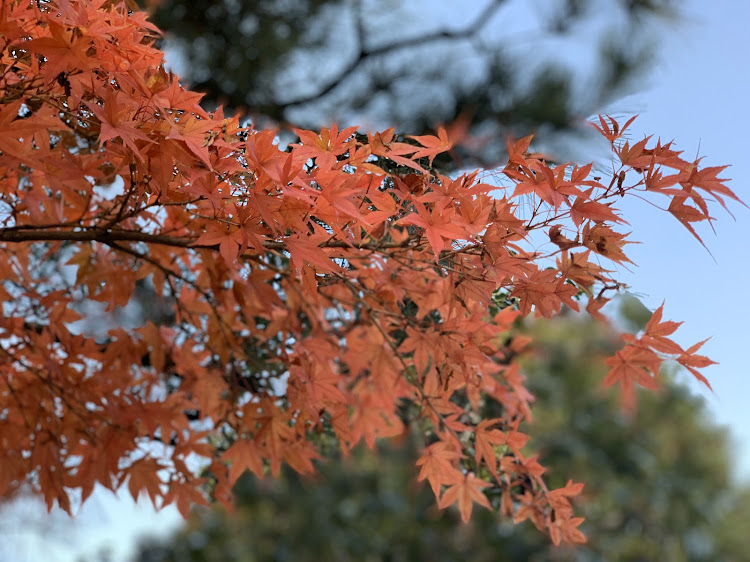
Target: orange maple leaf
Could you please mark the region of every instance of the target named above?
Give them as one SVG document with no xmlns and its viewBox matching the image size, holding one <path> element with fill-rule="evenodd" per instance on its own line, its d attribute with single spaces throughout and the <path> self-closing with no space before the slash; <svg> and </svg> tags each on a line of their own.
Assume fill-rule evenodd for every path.
<svg viewBox="0 0 750 562">
<path fill-rule="evenodd" d="M 51 36 L 34 39 L 23 44 L 29 50 L 43 55 L 46 59 L 42 69 L 42 74 L 47 81 L 51 81 L 62 72 L 70 69 L 81 70 L 87 70 L 90 66 L 90 58 L 86 51 L 90 48 L 91 41 L 69 31 L 62 25 L 54 21 L 49 21 L 48 26 Z"/>
<path fill-rule="evenodd" d="M 437 137 L 431 135 L 413 136 L 409 137 L 420 143 L 424 148 L 417 151 L 411 157 L 416 158 L 428 157 L 430 166 L 438 154 L 448 151 L 453 147 L 454 143 L 449 137 L 447 132 L 444 126 L 439 126 Z"/>
<path fill-rule="evenodd" d="M 99 141 L 103 143 L 114 138 L 120 138 L 127 147 L 143 161 L 144 156 L 135 141 L 139 140 L 149 143 L 154 142 L 138 127 L 139 122 L 132 118 L 133 111 L 125 101 L 124 95 L 110 90 L 105 97 L 103 107 L 93 103 L 89 103 L 89 108 L 101 122 Z"/>
<path fill-rule="evenodd" d="M 240 476 L 248 469 L 254 473 L 258 479 L 264 478 L 263 452 L 254 440 L 240 438 L 228 449 L 223 454 L 221 459 L 229 462 L 229 482 L 232 486 Z"/>
<path fill-rule="evenodd" d="M 632 411 L 635 406 L 635 385 L 638 384 L 648 389 L 655 390 L 659 388 L 656 378 L 658 374 L 662 361 L 657 354 L 649 349 L 633 345 L 628 345 L 604 362 L 611 368 L 604 380 L 605 387 L 618 383 L 621 388 L 622 403 L 625 408 Z"/>
<path fill-rule="evenodd" d="M 216 123 L 212 120 L 206 119 L 198 119 L 194 116 L 189 116 L 187 120 L 172 124 L 170 133 L 166 138 L 178 140 L 184 142 L 187 147 L 193 155 L 200 159 L 210 170 L 212 167 L 207 147 L 208 146 L 207 133 L 216 127 Z"/>
<path fill-rule="evenodd" d="M 475 430 L 475 460 L 478 465 L 483 459 L 493 475 L 497 478 L 497 453 L 495 450 L 495 445 L 504 445 L 506 442 L 506 435 L 501 431 L 497 429 L 488 429 L 492 426 L 498 423 L 500 419 L 492 419 L 480 421 Z"/>
<path fill-rule="evenodd" d="M 440 497 L 440 493 L 441 485 L 455 482 L 462 477 L 460 472 L 455 465 L 455 461 L 461 458 L 462 454 L 446 443 L 441 441 L 428 446 L 422 456 L 417 460 L 416 464 L 421 467 L 418 478 L 419 482 L 427 478 L 436 497 Z"/>
<path fill-rule="evenodd" d="M 624 234 L 616 232 L 606 225 L 602 224 L 596 224 L 592 227 L 590 222 L 584 226 L 582 233 L 582 244 L 595 252 L 615 262 L 621 263 L 624 262 L 633 263 L 624 253 L 623 248 L 624 245 L 634 243 L 624 240 L 630 233 Z"/>
<path fill-rule="evenodd" d="M 467 524 L 470 519 L 473 508 L 473 504 L 476 503 L 490 510 L 493 509 L 482 489 L 491 485 L 489 483 L 477 478 L 472 473 L 467 473 L 463 477 L 448 488 L 443 494 L 439 502 L 439 507 L 442 509 L 457 502 L 460 512 L 462 521 Z"/>
<path fill-rule="evenodd" d="M 717 363 L 707 357 L 695 354 L 695 352 L 703 346 L 708 340 L 703 340 L 690 347 L 678 356 L 677 359 L 678 363 L 684 367 L 698 380 L 712 390 L 712 388 L 709 382 L 697 369 L 706 367 Z"/>
<path fill-rule="evenodd" d="M 455 213 L 446 209 L 442 210 L 436 208 L 430 212 L 425 205 L 418 203 L 416 205 L 417 214 L 413 213 L 399 220 L 399 224 L 413 225 L 423 228 L 434 254 L 436 259 L 438 259 L 442 251 L 450 246 L 450 241 L 470 238 L 464 228 L 453 222 L 453 217 Z"/>
</svg>

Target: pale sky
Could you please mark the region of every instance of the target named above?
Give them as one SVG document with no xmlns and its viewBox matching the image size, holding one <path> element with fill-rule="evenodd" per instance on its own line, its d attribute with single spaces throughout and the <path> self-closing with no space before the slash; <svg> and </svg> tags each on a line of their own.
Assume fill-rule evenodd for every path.
<svg viewBox="0 0 750 562">
<path fill-rule="evenodd" d="M 643 245 L 631 246 L 629 255 L 638 265 L 631 274 L 623 270 L 623 278 L 652 310 L 666 299 L 665 318 L 685 321 L 676 338 L 683 347 L 712 336 L 702 351 L 720 364 L 707 369 L 706 374 L 714 388 L 714 393 L 694 384 L 695 391 L 705 397 L 717 421 L 729 427 L 734 438 L 736 475 L 750 482 L 750 381 L 748 364 L 750 304 L 747 287 L 750 283 L 750 254 L 745 239 L 750 237 L 750 210 L 734 204 L 731 208 L 737 220 L 717 209 L 716 235 L 703 229 L 704 239 L 715 259 L 670 215 L 639 204 L 628 216 L 634 235 Z M 750 18 L 750 3 L 743 0 L 692 0 L 681 3 L 686 20 L 666 31 L 668 37 L 657 54 L 657 64 L 639 93 L 611 105 L 614 113 L 640 113 L 631 133 L 635 141 L 650 133 L 675 143 L 691 157 L 699 150 L 705 165 L 732 164 L 724 175 L 732 179 L 731 188 L 743 199 L 750 202 L 750 160 L 747 155 L 750 130 L 747 103 L 750 86 L 750 40 L 746 28 Z M 118 499 L 105 491 L 95 494 L 75 521 L 57 513 L 48 516 L 41 504 L 25 503 L 0 509 L 0 562 L 50 560 L 74 562 L 83 554 L 91 561 L 100 544 L 110 544 L 115 561 L 124 560 L 139 533 L 173 529 L 178 519 L 174 510 L 168 509 L 155 515 L 148 505 L 134 506 L 130 499 Z"/>
<path fill-rule="evenodd" d="M 719 422 L 728 426 L 736 439 L 736 475 L 750 482 L 750 369 L 748 365 L 750 302 L 747 289 L 750 276 L 750 253 L 747 242 L 750 210 L 739 205 L 729 206 L 737 221 L 716 206 L 716 236 L 709 230 L 700 231 L 716 262 L 680 224 L 665 213 L 639 205 L 639 212 L 629 218 L 634 234 L 645 244 L 631 247 L 629 255 L 640 267 L 627 279 L 652 310 L 666 298 L 665 317 L 686 322 L 677 333 L 678 343 L 687 346 L 711 336 L 702 351 L 720 364 L 705 370 L 714 390 L 713 395 L 701 386 L 693 385 L 697 392 L 707 397 L 709 406 Z M 730 186 L 739 197 L 750 203 L 750 161 L 748 151 L 750 72 L 747 57 L 750 52 L 750 39 L 745 26 L 750 19 L 750 3 L 743 0 L 716 0 L 708 3 L 695 0 L 685 3 L 686 23 L 673 31 L 650 81 L 650 88 L 616 105 L 641 113 L 634 125 L 634 139 L 650 133 L 671 140 L 691 158 L 699 151 L 703 165 L 731 165 L 722 176 L 732 178 Z"/>
</svg>

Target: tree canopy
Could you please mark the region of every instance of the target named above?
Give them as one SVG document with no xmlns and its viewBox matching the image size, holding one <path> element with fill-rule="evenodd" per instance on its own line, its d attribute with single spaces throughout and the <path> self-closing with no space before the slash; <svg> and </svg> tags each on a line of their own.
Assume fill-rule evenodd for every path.
<svg viewBox="0 0 750 562">
<path fill-rule="evenodd" d="M 440 124 L 459 120 L 472 132 L 473 142 L 460 145 L 453 150 L 465 167 L 477 162 L 496 163 L 504 150 L 504 137 L 509 134 L 522 137 L 538 131 L 549 146 L 567 155 L 573 133 L 584 134 L 586 118 L 629 91 L 658 53 L 664 24 L 681 17 L 676 3 L 671 0 L 634 1 L 624 0 L 565 0 L 536 4 L 518 0 L 484 0 L 468 3 L 362 0 L 299 0 L 295 2 L 220 0 L 149 0 L 140 3 L 151 9 L 153 21 L 166 32 L 165 47 L 183 72 L 180 77 L 205 95 L 203 107 L 225 106 L 244 109 L 256 123 L 317 129 L 333 122 L 373 129 L 392 127 L 399 131 L 422 135 Z M 457 165 L 448 158 L 439 158 L 440 165 Z M 567 52 L 577 52 L 577 57 L 562 57 Z"/>
<path fill-rule="evenodd" d="M 402 434 L 408 425 L 419 429 L 424 447 L 417 462 L 420 480 L 428 481 L 441 508 L 456 504 L 465 522 L 476 504 L 521 521 L 529 519 L 556 543 L 584 541 L 570 501 L 583 487 L 573 481 L 551 488 L 520 424 L 530 416 L 531 398 L 517 360 L 525 345 L 515 326 L 521 316 L 554 317 L 566 306 L 604 320 L 599 310 L 621 286 L 610 267 L 630 262 L 624 248 L 630 241 L 616 202 L 625 196 L 655 200 L 698 238 L 694 224 L 712 221 L 710 206 L 738 199 L 720 176 L 723 169 L 684 159 L 672 144 L 648 138 L 632 143 L 622 138 L 629 125 L 603 115 L 593 123 L 612 151 L 611 171 L 597 172 L 591 165 L 552 164 L 534 150 L 531 137 L 507 141 L 507 162 L 495 171 L 446 176 L 431 167 L 435 158 L 467 141 L 460 127 L 440 126 L 436 135 L 399 136 L 392 130 L 365 134 L 331 125 L 318 131 L 296 130 L 298 141 L 282 146 L 274 130 L 241 127 L 239 118 L 202 109 L 199 94 L 186 89 L 163 67 L 163 54 L 154 45 L 159 31 L 133 6 L 102 0 L 71 0 L 45 3 L 5 2 L 0 10 L 0 294 L 4 302 L 0 331 L 1 450 L 0 495 L 27 481 L 48 503 L 72 510 L 71 496 L 86 500 L 97 482 L 110 489 L 126 484 L 134 497 L 144 492 L 158 506 L 174 503 L 186 515 L 192 503 L 231 502 L 231 487 L 244 472 L 279 475 L 283 464 L 307 474 L 320 456 Z M 700 369 L 712 362 L 699 354 L 700 343 L 685 349 L 670 339 L 679 324 L 664 320 L 659 307 L 642 332 L 624 337 L 624 346 L 609 359 L 604 385 L 620 385 L 624 407 L 634 408 L 635 387 L 657 388 L 660 364 L 669 356 L 706 383 Z M 86 311 L 99 305 L 109 311 L 125 306 L 143 284 L 152 289 L 168 313 L 139 327 L 87 325 Z"/>
</svg>

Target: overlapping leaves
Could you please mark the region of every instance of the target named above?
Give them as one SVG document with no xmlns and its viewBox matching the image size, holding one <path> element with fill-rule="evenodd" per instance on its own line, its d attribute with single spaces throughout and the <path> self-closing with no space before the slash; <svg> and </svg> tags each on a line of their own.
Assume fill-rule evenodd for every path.
<svg viewBox="0 0 750 562">
<path fill-rule="evenodd" d="M 684 160 L 670 146 L 620 143 L 624 127 L 603 117 L 597 127 L 610 142 L 620 165 L 607 185 L 586 166 L 551 165 L 529 150 L 531 137 L 512 143 L 498 182 L 486 183 L 477 172 L 452 179 L 430 171 L 430 160 L 457 142 L 445 133 L 401 139 L 392 130 L 365 136 L 347 130 L 298 131 L 299 142 L 282 150 L 272 132 L 241 128 L 237 119 L 201 110 L 198 95 L 181 88 L 152 44 L 155 31 L 140 14 L 103 0 L 55 3 L 5 2 L 0 13 L 0 170 L 2 213 L 0 260 L 4 314 L 0 324 L 0 386 L 3 468 L 0 472 L 0 494 L 27 480 L 53 504 L 70 509 L 69 493 L 80 489 L 86 498 L 97 481 L 112 490 L 127 481 L 133 496 L 145 490 L 156 505 L 174 502 L 185 513 L 192 502 L 229 501 L 231 485 L 244 470 L 278 473 L 283 462 L 305 473 L 331 448 L 347 452 L 358 442 L 399 435 L 409 426 L 423 433 L 426 449 L 417 464 L 443 507 L 456 503 L 466 520 L 475 502 L 550 531 L 553 541 L 582 542 L 570 502 L 580 485 L 549 491 L 537 458 L 524 450 L 526 437 L 517 430 L 532 401 L 515 362 L 525 343 L 514 336 L 517 319 L 533 314 L 550 318 L 583 300 L 594 317 L 619 285 L 604 264 L 628 262 L 616 200 L 633 191 L 668 197 L 670 211 L 695 234 L 692 223 L 710 220 L 706 196 L 737 200 L 716 173 Z M 711 361 L 669 340 L 675 324 L 661 321 L 661 308 L 645 331 L 612 359 L 607 384 L 620 383 L 627 404 L 635 384 L 654 387 L 661 359 L 672 355 L 695 375 Z M 89 302 L 105 303 L 109 311 L 126 304 L 143 285 L 171 314 L 135 329 L 100 325 L 76 326 Z M 548 233 L 552 244 L 539 248 L 534 231 Z"/>
</svg>

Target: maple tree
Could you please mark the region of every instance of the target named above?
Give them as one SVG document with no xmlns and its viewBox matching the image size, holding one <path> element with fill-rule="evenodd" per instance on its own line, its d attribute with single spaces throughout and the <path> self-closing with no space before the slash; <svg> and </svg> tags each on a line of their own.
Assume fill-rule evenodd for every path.
<svg viewBox="0 0 750 562">
<path fill-rule="evenodd" d="M 570 500 L 582 489 L 577 483 L 550 490 L 518 424 L 529 418 L 532 399 L 516 360 L 527 342 L 514 331 L 517 319 L 529 315 L 554 317 L 566 306 L 606 321 L 599 311 L 620 285 L 603 263 L 626 264 L 627 235 L 614 229 L 624 221 L 614 204 L 621 196 L 661 196 L 669 202 L 667 209 L 697 237 L 693 223 L 711 220 L 708 201 L 738 200 L 715 169 L 686 160 L 669 143 L 622 140 L 628 125 L 603 116 L 594 125 L 609 142 L 615 157 L 609 183 L 586 166 L 551 164 L 531 150 L 531 137 L 508 143 L 508 157 L 491 184 L 480 171 L 449 178 L 430 168 L 431 159 L 462 142 L 455 128 L 441 129 L 437 136 L 400 137 L 392 130 L 360 136 L 354 128 L 296 132 L 300 142 L 281 148 L 274 131 L 240 127 L 239 118 L 201 109 L 199 94 L 186 90 L 163 66 L 163 54 L 153 46 L 159 31 L 136 9 L 104 0 L 61 0 L 57 2 L 4 2 L 0 14 L 0 228 L 2 399 L 0 495 L 26 481 L 52 505 L 70 511 L 74 491 L 86 501 L 96 482 L 112 490 L 126 483 L 134 497 L 145 491 L 157 507 L 173 503 L 186 515 L 192 503 L 231 502 L 231 486 L 244 471 L 278 474 L 284 463 L 305 474 L 330 447 L 347 453 L 355 444 L 400 435 L 410 426 L 423 435 L 425 447 L 418 462 L 420 480 L 428 480 L 442 508 L 455 503 L 466 521 L 476 504 L 534 524 L 556 542 L 583 542 Z M 679 324 L 662 320 L 661 307 L 641 334 L 631 336 L 611 360 L 605 385 L 620 384 L 625 405 L 632 408 L 635 385 L 656 388 L 660 363 L 671 357 L 706 383 L 699 370 L 712 362 L 669 339 Z M 173 307 L 168 323 L 80 330 L 86 303 L 100 302 L 110 311 L 128 304 L 137 286 L 146 282 Z M 540 244 L 536 232 L 549 235 L 549 243 Z M 486 419 L 488 405 L 502 413 Z"/>
<path fill-rule="evenodd" d="M 618 393 L 601 391 L 600 384 L 608 369 L 603 360 L 621 346 L 618 331 L 581 315 L 566 314 L 551 321 L 524 322 L 523 331 L 534 340 L 521 360 L 535 399 L 532 437 L 529 443 L 548 467 L 548 484 L 565 484 L 572 474 L 586 483 L 575 510 L 587 519 L 580 525 L 588 540 L 585 545 L 557 548 L 530 524 L 514 525 L 483 508 L 474 512 L 468 525 L 459 525 L 459 510 L 437 512 L 431 488 L 414 485 L 414 456 L 420 445 L 417 435 L 379 443 L 374 453 L 360 446 L 344 461 L 319 466 L 319 478 L 300 477 L 287 468 L 279 478 L 260 480 L 248 474 L 234 486 L 236 510 L 228 514 L 222 508 L 194 510 L 187 524 L 169 537 L 144 537 L 135 560 L 142 562 L 205 562 L 213 560 L 359 560 L 369 557 L 380 560 L 471 561 L 512 560 L 541 561 L 644 560 L 742 560 L 746 551 L 744 537 L 750 518 L 747 487 L 732 482 L 729 433 L 712 419 L 704 398 L 675 380 L 673 367 L 664 371 L 660 393 L 639 389 L 637 416 L 618 416 Z M 619 323 L 637 331 L 644 328 L 651 313 L 635 299 L 622 296 L 612 306 Z"/>
</svg>

